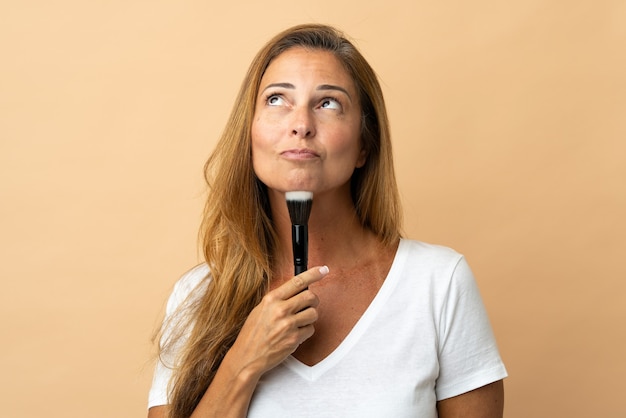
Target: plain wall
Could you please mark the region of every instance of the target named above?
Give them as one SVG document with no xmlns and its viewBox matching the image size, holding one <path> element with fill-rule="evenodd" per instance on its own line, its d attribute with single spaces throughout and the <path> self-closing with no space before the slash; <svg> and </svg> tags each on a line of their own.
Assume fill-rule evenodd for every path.
<svg viewBox="0 0 626 418">
<path fill-rule="evenodd" d="M 195 238 L 205 195 L 201 168 L 221 132 L 250 58 L 271 35 L 295 23 L 312 22 L 336 24 L 350 35 L 379 74 L 389 107 L 400 188 L 405 207 L 405 230 L 409 237 L 450 246 L 465 254 L 476 275 L 509 373 L 506 385 L 506 417 L 626 417 L 623 400 L 626 332 L 626 222 L 626 3 L 620 0 L 402 1 L 233 2 L 191 1 L 23 1 L 0 4 L 0 367 L 0 401 L 2 417 L 144 417 L 154 351 L 150 338 L 161 317 L 166 297 L 177 277 L 200 260 Z"/>
</svg>

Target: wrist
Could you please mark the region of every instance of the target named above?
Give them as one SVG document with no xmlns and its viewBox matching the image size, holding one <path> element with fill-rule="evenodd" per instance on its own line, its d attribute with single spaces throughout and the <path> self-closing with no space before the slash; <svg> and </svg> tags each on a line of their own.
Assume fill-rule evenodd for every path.
<svg viewBox="0 0 626 418">
<path fill-rule="evenodd" d="M 262 374 L 262 370 L 251 363 L 243 363 L 237 359 L 236 353 L 235 355 L 230 349 L 226 354 L 222 362 L 222 367 L 228 371 L 234 384 L 238 387 L 244 388 L 250 386 L 255 387 Z"/>
</svg>

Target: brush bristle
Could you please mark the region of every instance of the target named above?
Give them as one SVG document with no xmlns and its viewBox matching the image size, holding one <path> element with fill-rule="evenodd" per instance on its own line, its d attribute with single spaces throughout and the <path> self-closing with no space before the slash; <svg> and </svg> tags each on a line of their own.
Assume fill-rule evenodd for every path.
<svg viewBox="0 0 626 418">
<path fill-rule="evenodd" d="M 293 191 L 286 193 L 286 200 L 289 213 L 292 224 L 297 225 L 307 225 L 312 205 L 313 197 L 313 193 L 305 191 Z"/>
</svg>

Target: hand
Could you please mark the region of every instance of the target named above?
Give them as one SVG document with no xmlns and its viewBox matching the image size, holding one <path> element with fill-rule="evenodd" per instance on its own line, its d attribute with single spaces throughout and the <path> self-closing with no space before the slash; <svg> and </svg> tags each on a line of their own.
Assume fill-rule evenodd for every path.
<svg viewBox="0 0 626 418">
<path fill-rule="evenodd" d="M 247 368 L 259 376 L 273 368 L 294 352 L 300 344 L 312 336 L 314 332 L 314 323 L 318 318 L 317 307 L 319 303 L 317 296 L 308 289 L 309 285 L 320 280 L 328 274 L 328 267 L 314 267 L 294 277 L 284 284 L 265 295 L 262 300 L 250 313 L 229 353 L 230 356 L 235 356 L 243 368 Z"/>
</svg>

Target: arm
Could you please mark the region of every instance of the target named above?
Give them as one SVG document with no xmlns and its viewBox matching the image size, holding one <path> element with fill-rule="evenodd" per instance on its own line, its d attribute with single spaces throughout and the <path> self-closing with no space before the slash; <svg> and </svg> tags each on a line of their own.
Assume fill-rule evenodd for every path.
<svg viewBox="0 0 626 418">
<path fill-rule="evenodd" d="M 507 374 L 499 354 L 491 326 L 476 283 L 466 261 L 462 258 L 457 264 L 449 285 L 446 303 L 442 311 L 442 330 L 440 344 L 440 371 L 437 382 L 437 397 L 442 400 L 436 404 L 441 418 L 502 418 L 504 397 L 502 380 Z M 473 383 L 460 384 L 469 381 Z"/>
<path fill-rule="evenodd" d="M 167 417 L 168 407 L 164 405 L 160 406 L 157 406 L 153 407 L 148 410 L 148 418 L 165 418 Z"/>
<path fill-rule="evenodd" d="M 463 394 L 440 401 L 436 404 L 439 418 L 503 418 L 504 396 L 504 392 L 502 379 L 495 382 Z"/>
<path fill-rule="evenodd" d="M 318 303 L 317 295 L 306 289 L 309 285 L 321 279 L 327 274 L 327 270 L 318 267 L 309 270 L 295 277 L 278 288 L 268 293 L 249 315 L 233 345 L 226 354 L 207 390 L 190 418 L 207 418 L 211 417 L 230 418 L 241 418 L 247 415 L 249 404 L 259 379 L 267 371 L 273 368 L 294 352 L 301 343 L 312 336 L 314 332 L 313 324 L 317 319 L 316 307 Z M 167 410 L 167 405 L 150 408 L 147 418 L 165 418 Z"/>
</svg>

